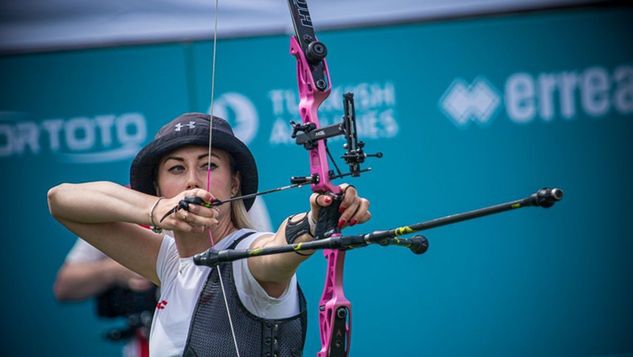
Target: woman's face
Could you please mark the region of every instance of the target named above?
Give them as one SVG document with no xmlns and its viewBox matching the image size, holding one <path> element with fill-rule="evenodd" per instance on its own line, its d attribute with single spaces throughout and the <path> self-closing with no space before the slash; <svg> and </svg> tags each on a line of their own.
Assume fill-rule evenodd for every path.
<svg viewBox="0 0 633 357">
<path fill-rule="evenodd" d="M 210 167 L 211 175 L 210 193 L 217 199 L 225 200 L 238 193 L 239 177 L 233 171 L 229 154 L 224 151 L 217 149 L 212 149 L 210 161 L 208 154 L 208 148 L 200 146 L 187 146 L 176 150 L 167 155 L 160 161 L 157 174 L 158 195 L 165 197 L 172 197 L 186 190 L 196 188 L 207 189 L 207 172 Z M 221 205 L 220 210 L 228 210 L 230 205 Z"/>
</svg>

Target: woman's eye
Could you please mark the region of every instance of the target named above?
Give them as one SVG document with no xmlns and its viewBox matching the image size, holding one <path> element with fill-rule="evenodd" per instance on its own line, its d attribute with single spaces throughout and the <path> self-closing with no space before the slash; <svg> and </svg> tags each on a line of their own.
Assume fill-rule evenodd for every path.
<svg viewBox="0 0 633 357">
<path fill-rule="evenodd" d="M 209 163 L 203 164 L 201 168 L 205 170 L 209 170 L 213 171 L 214 170 L 218 167 L 215 163 L 211 162 Z"/>
<path fill-rule="evenodd" d="M 181 165 L 177 165 L 168 169 L 169 172 L 175 174 L 184 172 L 184 167 Z"/>
</svg>

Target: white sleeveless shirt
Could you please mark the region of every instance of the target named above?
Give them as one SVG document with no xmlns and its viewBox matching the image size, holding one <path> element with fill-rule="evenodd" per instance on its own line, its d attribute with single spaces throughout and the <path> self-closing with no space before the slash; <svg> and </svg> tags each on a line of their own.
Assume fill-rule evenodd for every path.
<svg viewBox="0 0 633 357">
<path fill-rule="evenodd" d="M 159 300 L 154 315 L 150 335 L 150 356 L 154 357 L 173 356 L 181 356 L 184 350 L 192 317 L 198 298 L 207 278 L 211 268 L 194 264 L 192 257 L 180 258 L 173 237 L 165 235 L 162 241 L 156 264 L 157 274 L 161 283 Z M 290 317 L 300 313 L 296 276 L 293 276 L 288 288 L 279 298 L 270 297 L 253 276 L 248 267 L 247 260 L 243 259 L 232 263 L 235 282 L 239 297 L 244 306 L 253 314 L 259 317 L 270 319 L 278 319 Z M 225 249 L 237 239 L 250 230 L 241 229 L 222 239 L 216 246 L 217 250 Z M 267 233 L 256 232 L 244 239 L 238 244 L 237 249 L 247 249 L 256 238 Z"/>
</svg>

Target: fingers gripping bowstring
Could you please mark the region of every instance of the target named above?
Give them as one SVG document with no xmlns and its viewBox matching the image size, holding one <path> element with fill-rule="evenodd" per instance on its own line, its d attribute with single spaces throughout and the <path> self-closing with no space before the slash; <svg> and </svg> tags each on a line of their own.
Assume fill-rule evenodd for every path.
<svg viewBox="0 0 633 357">
<path fill-rule="evenodd" d="M 207 191 L 210 191 L 211 187 L 211 167 L 210 163 L 212 151 L 213 128 L 214 106 L 215 80 L 216 59 L 217 47 L 218 17 L 218 4 L 219 0 L 215 0 L 214 13 L 214 27 L 213 34 L 212 57 L 211 80 L 210 114 L 211 116 L 209 127 L 208 161 L 207 176 Z M 240 357 L 240 355 L 235 332 L 223 282 L 222 275 L 220 268 L 220 265 L 217 266 L 220 284 L 231 331 L 232 336 L 237 357 Z M 213 236 L 210 229 L 207 230 L 211 246 L 212 248 L 214 244 Z"/>
</svg>

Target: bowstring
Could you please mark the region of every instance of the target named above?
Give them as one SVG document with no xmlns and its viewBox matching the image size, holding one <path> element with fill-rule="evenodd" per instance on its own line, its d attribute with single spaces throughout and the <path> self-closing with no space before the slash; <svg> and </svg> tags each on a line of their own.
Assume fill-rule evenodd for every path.
<svg viewBox="0 0 633 357">
<path fill-rule="evenodd" d="M 208 157 L 209 164 L 207 170 L 207 191 L 210 191 L 211 185 L 211 167 L 210 163 L 212 151 L 213 127 L 215 88 L 215 78 L 217 46 L 218 18 L 218 4 L 219 0 L 215 0 L 214 15 L 214 28 L 213 35 L 212 58 L 211 81 L 210 116 L 211 114 L 209 134 Z M 226 295 L 225 287 L 224 287 L 220 265 L 216 267 L 218 269 L 218 273 L 222 294 L 228 318 L 235 349 L 238 357 L 240 356 L 237 340 L 231 315 Z M 210 229 L 207 229 L 209 239 L 212 249 L 214 245 L 213 237 Z"/>
</svg>

